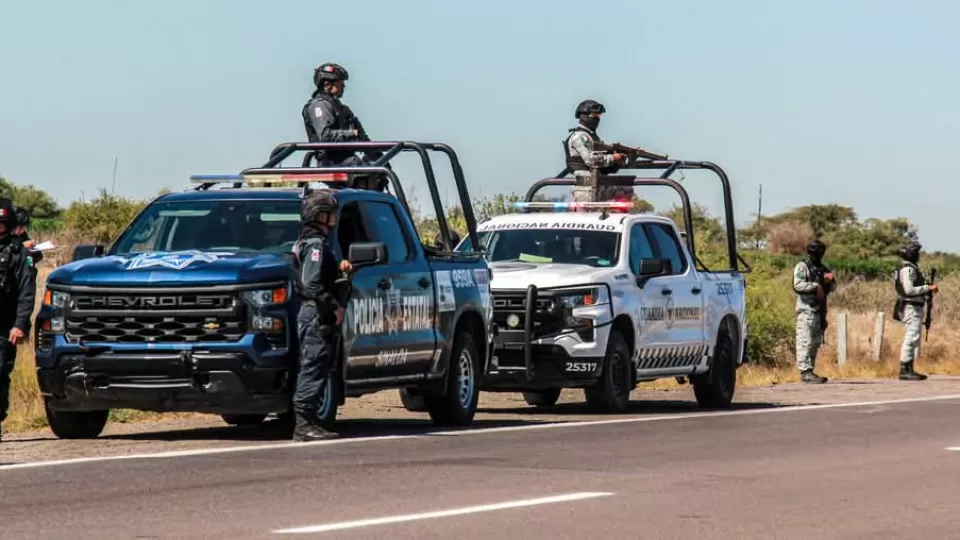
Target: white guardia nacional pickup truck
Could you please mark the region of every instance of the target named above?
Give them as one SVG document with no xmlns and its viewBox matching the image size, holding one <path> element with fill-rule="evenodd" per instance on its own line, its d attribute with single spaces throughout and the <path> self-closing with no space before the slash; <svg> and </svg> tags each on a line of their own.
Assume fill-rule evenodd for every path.
<svg viewBox="0 0 960 540">
<path fill-rule="evenodd" d="M 691 381 L 698 405 L 705 408 L 725 408 L 731 403 L 735 389 L 737 368 L 743 363 L 746 346 L 745 279 L 738 266 L 735 235 L 729 238 L 731 269 L 720 271 L 698 269 L 692 234 L 682 234 L 674 222 L 658 215 L 626 213 L 630 203 L 587 203 L 593 212 L 556 211 L 583 208 L 583 203 L 530 203 L 539 188 L 549 185 L 572 185 L 571 179 L 554 178 L 540 181 L 528 192 L 524 207 L 553 209 L 498 216 L 478 224 L 478 239 L 485 250 L 492 276 L 490 284 L 497 335 L 493 337 L 490 360 L 481 383 L 481 391 L 522 392 L 528 404 L 547 408 L 556 402 L 562 388 L 584 388 L 587 403 L 597 411 L 622 412 L 628 408 L 630 391 L 640 382 L 669 377 Z M 692 231 L 689 200 L 683 187 L 665 176 L 657 179 L 628 176 L 601 177 L 601 185 L 667 185 L 677 190 L 683 200 L 686 231 Z M 681 163 L 676 168 L 703 168 L 700 162 L 643 162 L 647 165 Z M 728 204 L 728 234 L 736 234 Z M 725 202 L 729 202 L 729 185 L 724 174 Z"/>
</svg>

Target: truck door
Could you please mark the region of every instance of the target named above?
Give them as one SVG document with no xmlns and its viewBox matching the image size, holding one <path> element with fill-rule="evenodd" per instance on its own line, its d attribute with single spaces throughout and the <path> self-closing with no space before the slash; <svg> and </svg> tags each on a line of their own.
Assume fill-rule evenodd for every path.
<svg viewBox="0 0 960 540">
<path fill-rule="evenodd" d="M 637 312 L 632 316 L 639 322 L 640 330 L 639 340 L 637 345 L 640 351 L 640 367 L 648 367 L 665 344 L 667 339 L 664 317 L 666 310 L 666 297 L 661 294 L 662 278 L 658 277 L 650 280 L 645 284 L 643 289 L 638 289 L 639 301 L 636 308 Z M 638 276 L 640 269 L 640 261 L 644 259 L 652 259 L 656 257 L 652 244 L 642 223 L 636 223 L 631 227 L 628 248 L 628 262 L 634 276 Z"/>
<path fill-rule="evenodd" d="M 432 365 L 436 343 L 433 285 L 428 264 L 409 228 L 401 218 L 403 211 L 398 204 L 384 201 L 363 201 L 359 203 L 371 241 L 383 242 L 386 246 L 388 260 L 386 264 L 364 269 L 373 272 L 364 282 L 367 310 L 361 305 L 357 314 L 360 325 L 356 326 L 358 341 L 362 349 L 358 363 L 368 367 L 374 372 L 364 378 L 399 377 L 425 373 Z"/>
<path fill-rule="evenodd" d="M 667 345 L 661 353 L 662 359 L 657 367 L 685 367 L 698 363 L 703 355 L 704 344 L 702 299 L 703 291 L 696 270 L 683 249 L 673 227 L 662 223 L 646 223 L 645 226 L 657 257 L 669 260 L 671 264 L 670 274 L 651 280 L 648 284 L 651 295 L 659 295 L 665 300 L 666 308 L 664 319 Z"/>
</svg>

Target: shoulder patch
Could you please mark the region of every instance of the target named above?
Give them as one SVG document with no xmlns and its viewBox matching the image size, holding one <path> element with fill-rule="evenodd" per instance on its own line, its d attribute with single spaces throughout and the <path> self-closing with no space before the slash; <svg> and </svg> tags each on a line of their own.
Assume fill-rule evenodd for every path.
<svg viewBox="0 0 960 540">
<path fill-rule="evenodd" d="M 312 261 L 316 262 L 320 261 L 321 251 L 320 249 L 316 248 L 312 249 L 310 257 Z"/>
<path fill-rule="evenodd" d="M 315 106 L 314 111 L 315 117 L 317 118 L 321 118 L 323 114 L 322 109 L 323 108 L 319 106 Z"/>
</svg>

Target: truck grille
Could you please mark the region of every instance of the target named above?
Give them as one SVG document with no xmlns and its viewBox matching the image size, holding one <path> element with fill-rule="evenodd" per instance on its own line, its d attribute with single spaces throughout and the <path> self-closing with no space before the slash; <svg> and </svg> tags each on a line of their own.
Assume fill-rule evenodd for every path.
<svg viewBox="0 0 960 540">
<path fill-rule="evenodd" d="M 514 330 L 522 330 L 525 324 L 526 292 L 492 292 L 492 298 L 494 311 L 493 316 L 494 323 L 501 329 Z M 562 321 L 553 313 L 556 306 L 556 300 L 541 297 L 536 300 L 534 331 L 534 336 L 547 334 L 562 328 Z M 511 315 L 517 316 L 517 323 L 513 327 L 507 322 Z"/>
<path fill-rule="evenodd" d="M 66 317 L 66 339 L 71 342 L 87 341 L 129 343 L 194 343 L 231 342 L 240 340 L 247 331 L 246 314 L 242 302 L 233 293 L 182 293 L 130 294 L 111 292 L 73 294 Z"/>
</svg>

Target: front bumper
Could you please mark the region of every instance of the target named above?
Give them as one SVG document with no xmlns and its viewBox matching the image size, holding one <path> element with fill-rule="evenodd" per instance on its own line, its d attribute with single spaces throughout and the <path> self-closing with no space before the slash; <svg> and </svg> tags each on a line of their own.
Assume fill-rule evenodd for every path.
<svg viewBox="0 0 960 540">
<path fill-rule="evenodd" d="M 501 309 L 495 308 L 494 319 L 498 326 L 497 333 L 491 341 L 491 360 L 482 385 L 483 390 L 519 391 L 526 389 L 537 389 L 586 386 L 594 383 L 601 374 L 613 317 L 612 303 L 574 308 L 571 314 L 587 324 L 576 326 L 557 324 L 557 318 L 543 307 L 544 301 L 573 289 L 581 289 L 585 286 L 541 288 L 531 284 L 525 292 L 522 304 L 500 301 Z M 502 324 L 511 314 L 521 321 L 512 327 Z"/>
<path fill-rule="evenodd" d="M 257 347 L 153 347 L 146 349 L 89 346 L 85 349 L 65 345 L 61 347 L 54 345 L 47 353 L 38 357 L 37 380 L 41 391 L 52 409 L 72 411 L 124 408 L 164 412 L 194 412 L 216 414 L 266 414 L 285 412 L 289 407 L 295 364 L 292 354 L 272 352 L 258 354 Z M 257 339 L 249 336 L 239 343 L 251 344 Z"/>
</svg>

